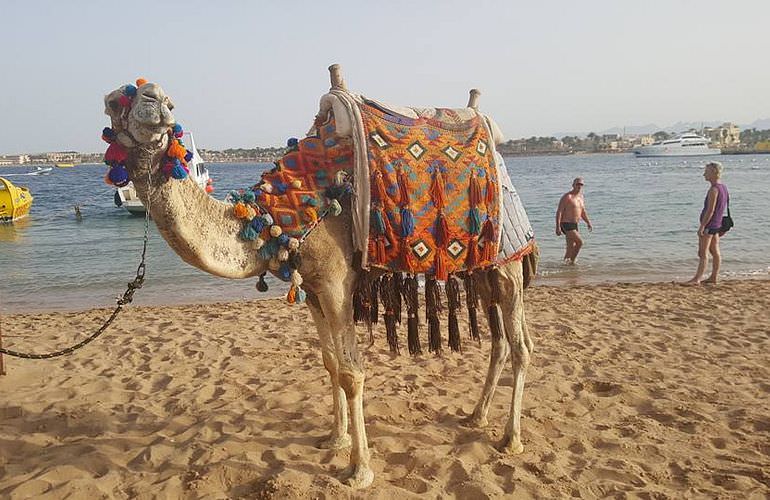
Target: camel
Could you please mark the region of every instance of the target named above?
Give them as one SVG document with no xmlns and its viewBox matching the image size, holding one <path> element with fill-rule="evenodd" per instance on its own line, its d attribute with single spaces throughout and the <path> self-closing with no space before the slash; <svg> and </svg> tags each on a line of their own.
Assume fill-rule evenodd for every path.
<svg viewBox="0 0 770 500">
<path fill-rule="evenodd" d="M 175 123 L 172 101 L 158 84 L 141 82 L 129 110 L 120 102 L 124 86 L 105 96 L 105 112 L 111 119 L 116 138 L 128 153 L 125 166 L 140 198 L 148 209 L 162 237 L 185 262 L 213 275 L 234 279 L 250 278 L 275 269 L 271 262 L 261 259 L 255 242 L 237 238 L 243 224 L 233 214 L 233 204 L 213 199 L 189 179 L 167 179 L 161 171 L 160 162 L 173 137 L 169 131 Z M 302 288 L 307 294 L 307 303 L 320 339 L 323 363 L 331 380 L 333 399 L 333 422 L 329 436 L 320 443 L 320 447 L 331 449 L 351 448 L 349 464 L 339 480 L 356 489 L 368 487 L 373 481 L 363 410 L 365 372 L 354 320 L 352 298 L 358 270 L 354 266 L 354 250 L 351 234 L 353 222 L 350 208 L 345 206 L 341 215 L 324 219 L 301 245 Z M 498 268 L 501 321 L 497 326 L 504 334 L 492 339 L 488 370 L 480 399 L 464 423 L 469 426 L 484 428 L 495 389 L 507 358 L 511 356 L 513 372 L 513 396 L 503 438 L 498 447 L 503 453 L 516 454 L 523 452 L 520 421 L 525 376 L 533 346 L 525 321 L 523 290 L 524 276 L 522 261 L 514 260 Z M 492 291 L 483 271 L 473 275 L 478 287 L 478 294 L 485 311 L 489 311 Z M 335 66 L 331 67 L 333 89 L 344 85 Z"/>
</svg>

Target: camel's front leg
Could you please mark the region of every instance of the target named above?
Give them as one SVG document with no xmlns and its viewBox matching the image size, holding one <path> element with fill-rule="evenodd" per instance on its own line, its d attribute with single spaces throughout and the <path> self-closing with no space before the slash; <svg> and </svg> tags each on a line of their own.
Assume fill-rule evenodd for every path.
<svg viewBox="0 0 770 500">
<path fill-rule="evenodd" d="M 351 446 L 351 438 L 348 432 L 348 418 L 347 401 L 345 393 L 340 386 L 338 373 L 339 365 L 335 352 L 334 345 L 328 323 L 321 310 L 317 297 L 308 293 L 307 304 L 317 328 L 321 345 L 323 363 L 330 376 L 332 388 L 334 421 L 334 426 L 328 438 L 321 441 L 318 446 L 325 449 L 341 449 Z"/>
<path fill-rule="evenodd" d="M 363 410 L 363 395 L 365 375 L 359 355 L 355 327 L 353 323 L 352 302 L 351 294 L 345 293 L 341 287 L 319 297 L 322 311 L 328 322 L 335 347 L 336 356 L 339 362 L 339 383 L 346 395 L 351 419 L 352 443 L 349 466 L 345 471 L 343 479 L 350 486 L 356 488 L 366 488 L 373 482 L 374 476 L 369 464 L 369 452 Z"/>
</svg>

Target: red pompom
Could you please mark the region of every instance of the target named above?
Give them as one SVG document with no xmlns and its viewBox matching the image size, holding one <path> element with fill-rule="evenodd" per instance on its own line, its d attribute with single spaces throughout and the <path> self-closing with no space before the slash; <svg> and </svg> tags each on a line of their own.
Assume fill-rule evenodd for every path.
<svg viewBox="0 0 770 500">
<path fill-rule="evenodd" d="M 121 95 L 119 99 L 119 104 L 123 107 L 130 107 L 131 103 L 131 99 L 127 96 L 125 95 Z"/>
<path fill-rule="evenodd" d="M 127 160 L 128 154 L 124 146 L 118 142 L 112 142 L 105 153 L 104 159 L 105 163 L 110 164 L 122 164 Z"/>
</svg>

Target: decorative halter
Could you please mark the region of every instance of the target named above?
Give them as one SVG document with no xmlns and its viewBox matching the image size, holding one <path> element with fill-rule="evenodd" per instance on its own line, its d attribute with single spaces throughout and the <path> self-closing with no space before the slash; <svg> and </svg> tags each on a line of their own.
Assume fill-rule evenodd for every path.
<svg viewBox="0 0 770 500">
<path fill-rule="evenodd" d="M 172 126 L 169 133 L 171 139 L 162 162 L 162 170 L 167 179 L 172 177 L 179 180 L 186 178 L 189 173 L 188 163 L 193 157 L 193 152 L 186 149 L 181 139 L 184 133 L 181 125 L 177 123 Z M 102 139 L 109 144 L 104 156 L 104 161 L 110 168 L 104 179 L 107 184 L 119 187 L 126 186 L 129 182 L 128 172 L 125 165 L 128 155 L 126 148 L 117 140 L 117 135 L 111 127 L 105 127 L 102 132 Z M 123 93 L 119 99 L 119 104 L 123 109 L 123 113 L 130 111 L 134 99 L 137 94 L 137 88 L 147 83 L 146 79 L 140 78 L 135 81 L 136 85 L 128 84 L 123 87 Z"/>
</svg>

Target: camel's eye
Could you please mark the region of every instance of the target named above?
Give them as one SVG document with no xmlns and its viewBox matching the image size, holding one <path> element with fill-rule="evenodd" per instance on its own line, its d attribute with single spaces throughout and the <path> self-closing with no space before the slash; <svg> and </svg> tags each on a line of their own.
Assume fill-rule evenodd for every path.
<svg viewBox="0 0 770 500">
<path fill-rule="evenodd" d="M 121 107 L 117 98 L 109 101 L 108 105 L 112 112 L 116 113 L 120 111 Z"/>
<path fill-rule="evenodd" d="M 174 105 L 173 103 L 169 101 L 167 104 L 167 106 L 169 110 L 173 110 L 174 109 Z"/>
</svg>

